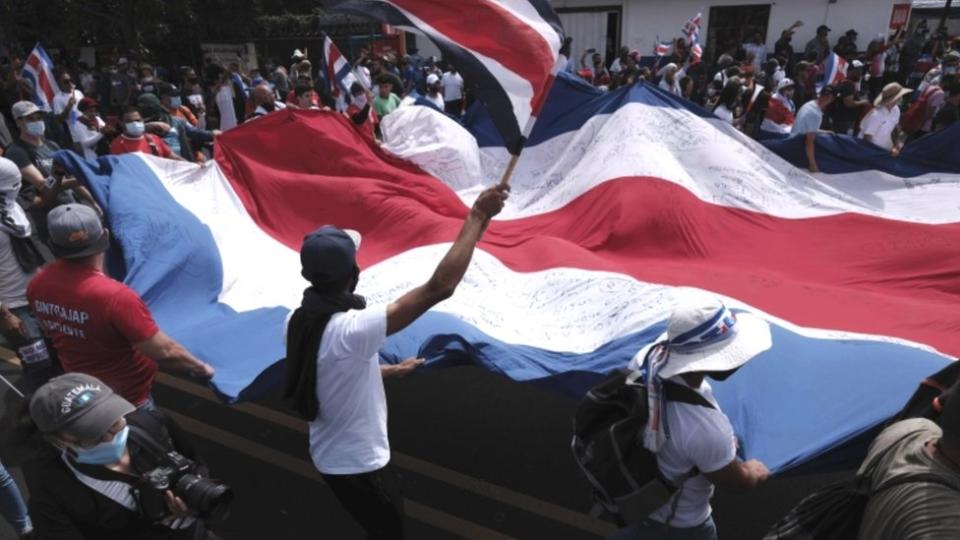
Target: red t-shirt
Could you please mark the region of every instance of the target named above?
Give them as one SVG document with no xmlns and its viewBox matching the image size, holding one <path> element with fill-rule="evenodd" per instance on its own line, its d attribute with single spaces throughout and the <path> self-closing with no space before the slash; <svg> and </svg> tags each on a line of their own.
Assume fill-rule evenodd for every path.
<svg viewBox="0 0 960 540">
<path fill-rule="evenodd" d="M 157 369 L 155 362 L 134 348 L 134 344 L 142 342 L 156 335 L 159 329 L 146 305 L 135 292 L 125 285 L 88 266 L 57 260 L 41 271 L 28 285 L 27 296 L 31 307 L 46 337 L 52 341 L 64 370 L 68 372 L 82 372 L 99 378 L 120 395 L 135 405 L 141 404 L 148 398 Z"/>
<path fill-rule="evenodd" d="M 111 154 L 117 155 L 126 153 L 141 152 L 166 158 L 170 158 L 173 153 L 167 144 L 155 135 L 149 133 L 135 139 L 132 139 L 122 135 L 115 138 L 111 145 Z M 154 147 L 149 143 L 152 142 Z"/>
</svg>

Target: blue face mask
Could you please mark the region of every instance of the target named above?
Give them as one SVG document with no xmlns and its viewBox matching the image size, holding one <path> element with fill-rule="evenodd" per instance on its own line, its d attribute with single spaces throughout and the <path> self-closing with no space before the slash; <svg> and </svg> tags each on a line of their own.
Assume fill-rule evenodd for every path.
<svg viewBox="0 0 960 540">
<path fill-rule="evenodd" d="M 35 121 L 27 122 L 25 126 L 27 132 L 30 136 L 37 137 L 43 136 L 45 131 L 45 124 L 42 120 L 40 121 Z"/>
<path fill-rule="evenodd" d="M 125 124 L 125 129 L 127 134 L 132 137 L 138 137 L 144 134 L 145 127 L 143 122 L 129 122 Z"/>
<path fill-rule="evenodd" d="M 181 107 L 182 103 L 181 97 L 177 96 L 170 98 L 170 107 L 173 109 L 178 109 Z"/>
<path fill-rule="evenodd" d="M 73 448 L 76 455 L 76 461 L 79 463 L 95 465 L 109 465 L 118 462 L 123 454 L 126 445 L 129 432 L 128 426 L 115 435 L 112 441 L 104 442 L 88 449 Z"/>
</svg>

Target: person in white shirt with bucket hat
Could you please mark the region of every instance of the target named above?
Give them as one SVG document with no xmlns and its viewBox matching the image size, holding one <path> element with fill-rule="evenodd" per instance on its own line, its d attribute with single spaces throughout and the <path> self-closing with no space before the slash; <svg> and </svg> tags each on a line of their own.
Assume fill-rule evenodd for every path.
<svg viewBox="0 0 960 540">
<path fill-rule="evenodd" d="M 677 489 L 668 503 L 637 525 L 619 531 L 612 538 L 627 538 L 685 540 L 717 540 L 717 530 L 712 518 L 710 502 L 715 486 L 739 492 L 753 488 L 769 477 L 767 466 L 757 460 L 741 461 L 737 456 L 737 441 L 730 421 L 720 408 L 706 379 L 725 380 L 753 358 L 771 347 L 771 332 L 765 320 L 751 314 L 731 312 L 719 299 L 693 290 L 679 293 L 665 336 L 639 355 L 648 374 L 647 380 L 650 412 L 643 444 L 657 455 L 658 466 L 665 479 Z M 665 380 L 691 388 L 703 397 L 710 406 L 664 400 L 662 385 Z"/>
</svg>

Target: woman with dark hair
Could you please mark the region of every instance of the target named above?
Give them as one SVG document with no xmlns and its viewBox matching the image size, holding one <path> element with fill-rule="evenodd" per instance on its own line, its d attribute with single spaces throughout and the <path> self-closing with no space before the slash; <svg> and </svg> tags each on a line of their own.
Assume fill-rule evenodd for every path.
<svg viewBox="0 0 960 540">
<path fill-rule="evenodd" d="M 724 86 L 719 80 L 712 80 L 705 91 L 703 106 L 709 111 L 713 112 L 719 102 L 719 98 Z"/>
<path fill-rule="evenodd" d="M 713 112 L 717 117 L 737 127 L 742 123 L 742 119 L 739 115 L 743 86 L 739 78 L 734 77 L 727 82 L 720 94 L 715 108 Z"/>
</svg>

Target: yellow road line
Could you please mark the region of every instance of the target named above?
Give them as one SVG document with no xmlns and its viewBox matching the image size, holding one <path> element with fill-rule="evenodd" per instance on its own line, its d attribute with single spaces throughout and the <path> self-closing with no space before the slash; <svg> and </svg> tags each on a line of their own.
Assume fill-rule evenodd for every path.
<svg viewBox="0 0 960 540">
<path fill-rule="evenodd" d="M 325 485 L 321 475 L 317 472 L 312 463 L 291 456 L 224 430 L 209 425 L 189 417 L 164 408 L 163 412 L 185 430 L 197 436 L 238 451 L 248 456 L 281 468 L 300 476 Z M 405 498 L 404 503 L 406 513 L 414 519 L 469 540 L 509 540 L 514 537 L 509 536 Z"/>
<path fill-rule="evenodd" d="M 606 536 L 617 530 L 614 525 L 568 509 L 458 472 L 392 450 L 392 461 L 396 466 L 507 505 L 592 534 Z M 263 406 L 251 403 L 241 403 L 230 407 L 257 418 L 303 433 L 308 433 L 307 423 L 299 419 Z M 222 403 L 210 389 L 164 373 L 158 373 L 157 382 L 211 402 Z"/>
</svg>

